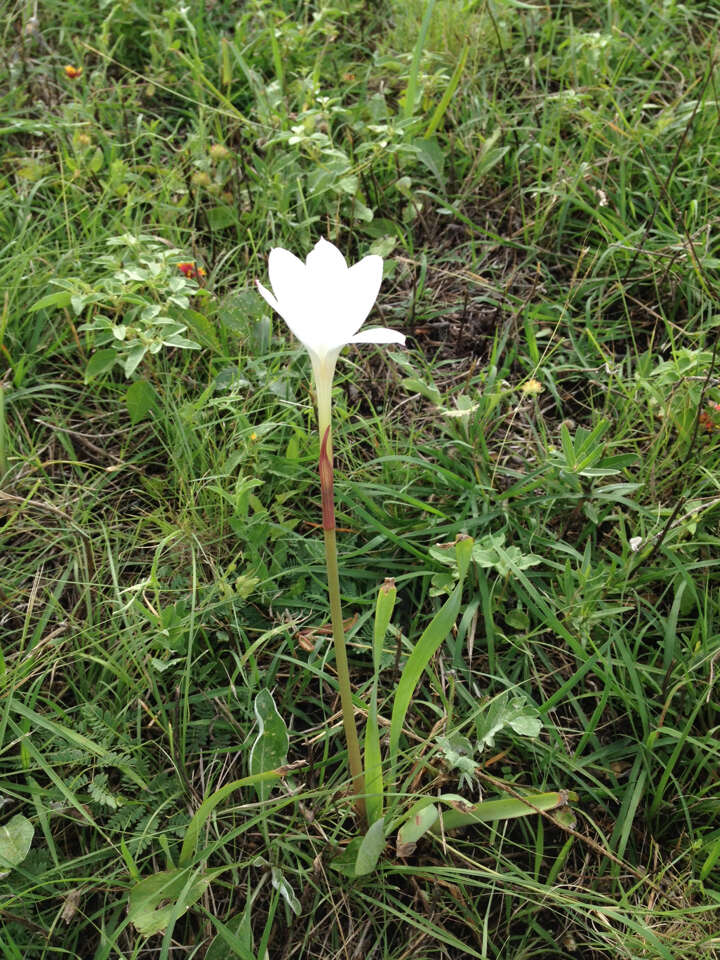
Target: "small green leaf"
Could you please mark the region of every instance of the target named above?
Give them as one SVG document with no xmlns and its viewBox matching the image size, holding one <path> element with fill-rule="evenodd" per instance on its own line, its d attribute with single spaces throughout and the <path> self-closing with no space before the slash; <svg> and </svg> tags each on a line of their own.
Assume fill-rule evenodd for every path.
<svg viewBox="0 0 720 960">
<path fill-rule="evenodd" d="M 112 368 L 117 360 L 118 356 L 115 350 L 108 348 L 96 352 L 91 358 L 87 365 L 85 372 L 85 382 L 86 384 L 102 373 L 106 372 Z"/>
<path fill-rule="evenodd" d="M 236 210 L 230 206 L 223 205 L 210 208 L 206 211 L 208 223 L 213 232 L 225 229 L 238 223 L 238 219 Z"/>
<path fill-rule="evenodd" d="M 70 291 L 64 290 L 47 295 L 42 298 L 29 308 L 29 312 L 33 313 L 42 309 L 53 307 L 60 309 L 66 307 L 70 304 L 71 296 Z"/>
<path fill-rule="evenodd" d="M 521 697 L 517 697 L 510 701 L 506 692 L 490 701 L 486 710 L 478 717 L 476 724 L 479 748 L 490 747 L 494 745 L 495 736 L 502 730 L 508 726 L 520 735 L 531 737 L 537 737 L 542 727 L 538 712 L 533 706 Z"/>
<path fill-rule="evenodd" d="M 505 613 L 505 620 L 508 625 L 509 626 L 517 630 L 527 631 L 530 626 L 530 620 L 526 612 L 521 607 L 517 607 Z"/>
<path fill-rule="evenodd" d="M 380 818 L 371 825 L 359 846 L 355 863 L 355 876 L 363 876 L 369 874 L 375 869 L 379 858 L 385 846 L 384 827 L 384 818 Z"/>
<path fill-rule="evenodd" d="M 520 701 L 513 701 L 510 706 L 517 711 L 507 719 L 508 725 L 512 728 L 514 732 L 520 735 L 532 738 L 536 738 L 539 734 L 542 728 L 542 722 L 536 710 L 531 706 Z"/>
<path fill-rule="evenodd" d="M 473 758 L 474 752 L 473 746 L 467 738 L 455 730 L 446 737 L 438 737 L 437 742 L 450 768 L 460 772 L 460 787 L 467 779 L 471 784 L 474 780 L 476 763 Z"/>
<path fill-rule="evenodd" d="M 458 535 L 455 545 L 456 555 L 460 580 L 464 580 L 467 572 L 472 555 L 474 543 L 473 539 L 468 536 Z"/>
<path fill-rule="evenodd" d="M 418 138 L 413 141 L 413 146 L 417 152 L 418 158 L 430 171 L 436 178 L 443 190 L 445 186 L 444 164 L 445 162 L 445 153 L 434 136 L 427 138 Z"/>
<path fill-rule="evenodd" d="M 258 725 L 258 735 L 251 749 L 249 764 L 251 776 L 276 769 L 286 763 L 289 740 L 286 724 L 278 711 L 271 693 L 266 688 L 257 693 L 254 703 L 254 710 Z M 270 793 L 272 784 L 266 781 L 261 781 L 254 786 L 261 801 L 267 799 Z"/>
<path fill-rule="evenodd" d="M 132 348 L 131 348 L 125 360 L 124 367 L 125 376 L 128 378 L 133 374 L 146 354 L 148 348 L 143 344 L 139 344 Z"/>
<path fill-rule="evenodd" d="M 34 828 L 31 822 L 21 814 L 16 814 L 4 825 L 0 829 L 0 877 L 7 876 L 11 869 L 19 865 L 26 857 L 29 851 L 34 834 Z"/>
<path fill-rule="evenodd" d="M 423 799 L 414 804 L 409 813 L 406 821 L 398 832 L 396 839 L 396 853 L 398 857 L 406 858 L 413 853 L 420 838 L 433 826 L 439 815 L 439 808 L 428 799 Z"/>
<path fill-rule="evenodd" d="M 165 929 L 173 918 L 181 915 L 202 896 L 212 879 L 212 875 L 195 875 L 188 869 L 175 868 L 170 870 L 157 873 L 142 880 L 130 890 L 128 908 L 128 918 L 140 934 L 147 937 L 153 936 Z"/>
<path fill-rule="evenodd" d="M 86 298 L 81 294 L 72 294 L 70 300 L 70 302 L 76 315 L 79 316 L 83 311 L 85 307 L 86 303 Z"/>
<path fill-rule="evenodd" d="M 301 912 L 301 904 L 289 883 L 280 869 L 276 867 L 272 867 L 271 872 L 271 881 L 273 888 L 277 890 L 282 897 L 286 902 L 295 915 L 299 916 Z"/>
<path fill-rule="evenodd" d="M 89 164 L 90 172 L 97 173 L 102 169 L 104 162 L 104 155 L 101 148 L 97 147 Z"/>
<path fill-rule="evenodd" d="M 205 960 L 228 960 L 228 956 L 236 956 L 244 960 L 255 960 L 251 923 L 250 902 L 243 911 L 224 924 L 210 913 L 209 918 L 218 933 L 211 943 L 205 956 Z"/>
<path fill-rule="evenodd" d="M 356 877 L 356 867 L 358 854 L 364 838 L 358 837 L 354 837 L 349 843 L 339 854 L 330 861 L 330 867 L 348 877 Z"/>
<path fill-rule="evenodd" d="M 243 599 L 247 599 L 261 582 L 261 578 L 248 573 L 244 573 L 235 580 L 235 589 L 238 595 Z"/>
<path fill-rule="evenodd" d="M 132 425 L 134 425 L 147 418 L 148 413 L 156 406 L 158 399 L 156 392 L 152 386 L 147 380 L 142 379 L 133 382 L 128 388 L 126 392 L 126 403 Z"/>
</svg>

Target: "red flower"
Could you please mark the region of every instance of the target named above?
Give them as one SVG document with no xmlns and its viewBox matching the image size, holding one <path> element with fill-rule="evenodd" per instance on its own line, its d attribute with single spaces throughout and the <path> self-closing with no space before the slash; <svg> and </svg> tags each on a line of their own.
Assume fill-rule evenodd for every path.
<svg viewBox="0 0 720 960">
<path fill-rule="evenodd" d="M 194 279 L 199 282 L 203 278 L 205 277 L 206 273 L 203 267 L 197 265 L 193 262 L 182 262 L 177 264 L 179 270 L 188 278 Z"/>
<path fill-rule="evenodd" d="M 720 424 L 714 416 L 706 410 L 702 410 L 699 415 L 699 424 L 700 428 L 707 432 L 711 432 L 720 429 Z M 710 403 L 709 405 L 710 409 L 716 413 L 720 411 L 720 404 L 716 403 Z"/>
<path fill-rule="evenodd" d="M 83 71 L 83 67 L 78 67 L 71 65 L 66 65 L 64 68 L 65 73 L 68 78 L 72 80 L 78 79 L 82 75 Z"/>
</svg>

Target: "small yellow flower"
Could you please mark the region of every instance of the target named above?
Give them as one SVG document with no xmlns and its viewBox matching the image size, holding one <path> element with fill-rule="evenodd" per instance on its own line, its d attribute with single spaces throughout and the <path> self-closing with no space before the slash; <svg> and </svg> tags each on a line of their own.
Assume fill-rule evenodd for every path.
<svg viewBox="0 0 720 960">
<path fill-rule="evenodd" d="M 250 440 L 254 442 L 257 441 L 258 437 L 257 433 L 253 431 L 250 436 Z"/>
<path fill-rule="evenodd" d="M 84 133 L 78 133 L 76 137 L 76 142 L 79 147 L 89 147 L 92 143 L 92 138 L 88 134 Z"/>
<path fill-rule="evenodd" d="M 75 80 L 82 76 L 83 71 L 83 67 L 77 67 L 69 64 L 64 66 L 64 71 L 68 79 Z"/>
<path fill-rule="evenodd" d="M 544 389 L 542 383 L 536 379 L 531 378 L 520 387 L 522 393 L 529 395 L 539 395 Z"/>
</svg>

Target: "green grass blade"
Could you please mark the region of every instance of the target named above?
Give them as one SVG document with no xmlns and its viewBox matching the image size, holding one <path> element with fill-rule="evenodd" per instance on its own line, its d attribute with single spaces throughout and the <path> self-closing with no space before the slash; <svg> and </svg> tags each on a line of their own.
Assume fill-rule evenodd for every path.
<svg viewBox="0 0 720 960">
<path fill-rule="evenodd" d="M 196 812 L 186 830 L 178 863 L 179 867 L 185 867 L 190 863 L 195 853 L 200 831 L 215 808 L 227 797 L 236 790 L 249 786 L 257 786 L 262 783 L 272 783 L 283 775 L 282 768 L 259 773 L 237 780 L 225 785 L 206 798 Z"/>
<path fill-rule="evenodd" d="M 456 90 L 462 75 L 469 52 L 469 45 L 466 45 L 463 49 L 458 62 L 451 78 L 440 101 L 437 106 L 425 131 L 424 137 L 429 138 L 436 131 L 442 120 Z"/>
<path fill-rule="evenodd" d="M 417 41 L 414 50 L 410 73 L 404 99 L 404 119 L 408 120 L 413 116 L 417 97 L 418 77 L 421 57 L 430 23 L 433 10 L 436 0 L 428 0 Z"/>
<path fill-rule="evenodd" d="M 365 731 L 365 750 L 364 759 L 367 815 L 370 826 L 382 817 L 383 805 L 383 787 L 382 760 L 380 744 L 380 734 L 377 716 L 378 681 L 379 677 L 383 644 L 392 615 L 397 593 L 394 581 L 389 577 L 379 589 L 376 605 L 373 645 L 373 663 L 374 671 L 368 715 Z"/>
<path fill-rule="evenodd" d="M 447 636 L 456 620 L 460 609 L 463 585 L 459 582 L 448 599 L 441 608 L 423 633 L 408 660 L 399 681 L 395 695 L 391 720 L 389 753 L 392 764 L 396 759 L 402 727 L 418 681 L 433 655 Z"/>
<path fill-rule="evenodd" d="M 529 816 L 539 811 L 549 811 L 566 805 L 569 800 L 577 800 L 577 794 L 555 791 L 538 794 L 528 794 L 524 800 L 509 797 L 496 800 L 484 801 L 465 811 L 454 809 L 444 812 L 441 817 L 443 830 L 450 830 L 476 823 L 513 819 Z M 436 832 L 440 829 L 438 825 L 433 828 Z"/>
</svg>

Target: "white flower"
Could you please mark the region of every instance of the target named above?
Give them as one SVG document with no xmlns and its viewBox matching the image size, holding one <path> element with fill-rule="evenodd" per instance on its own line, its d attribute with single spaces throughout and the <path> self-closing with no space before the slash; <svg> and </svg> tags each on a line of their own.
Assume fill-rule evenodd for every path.
<svg viewBox="0 0 720 960">
<path fill-rule="evenodd" d="M 349 268 L 342 254 L 331 242 L 320 239 L 308 256 L 305 263 L 283 248 L 274 248 L 269 255 L 269 275 L 273 293 L 257 282 L 259 291 L 269 305 L 283 317 L 291 331 L 305 347 L 310 355 L 316 378 L 331 376 L 340 350 L 348 343 L 405 344 L 405 335 L 387 328 L 374 327 L 358 332 L 375 303 L 382 281 L 383 259 L 376 255 L 368 256 Z"/>
</svg>

